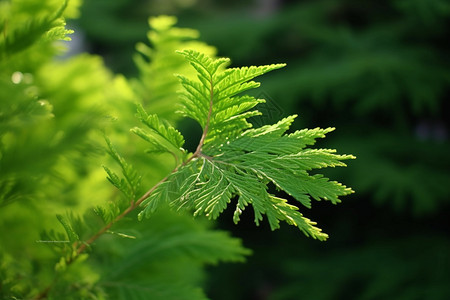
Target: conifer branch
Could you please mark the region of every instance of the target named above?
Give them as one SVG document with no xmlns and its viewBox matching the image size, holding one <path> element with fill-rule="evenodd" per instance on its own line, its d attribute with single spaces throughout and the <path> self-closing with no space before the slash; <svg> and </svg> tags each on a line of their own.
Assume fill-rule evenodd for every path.
<svg viewBox="0 0 450 300">
<path fill-rule="evenodd" d="M 137 200 L 135 201 L 131 201 L 130 206 L 128 207 L 120 214 L 90 237 L 88 240 L 81 243 L 77 242 L 74 243 L 75 248 L 75 255 L 66 260 L 66 266 L 68 266 L 75 262 L 85 250 L 107 231 L 116 223 L 135 209 L 140 206 L 142 202 L 148 198 L 152 193 L 174 173 L 182 166 L 186 165 L 193 159 L 201 156 L 206 157 L 202 153 L 202 147 L 208 133 L 213 106 L 214 91 L 213 78 L 210 73 L 210 89 L 209 110 L 203 132 L 196 150 L 191 157 L 180 165 L 178 165 L 167 176 L 162 179 Z M 46 299 L 57 279 L 56 277 L 53 282 L 34 298 L 34 300 L 42 299 Z M 177 161 L 178 163 L 178 159 L 176 155 L 172 153 Z M 125 175 L 128 182 L 132 181 Z M 112 146 L 107 139 L 110 148 Z"/>
<path fill-rule="evenodd" d="M 73 255 L 65 261 L 66 267 L 77 260 L 85 250 L 116 223 L 139 206 L 144 207 L 139 216 L 139 220 L 144 214 L 147 218 L 165 202 L 178 209 L 185 208 L 193 212 L 193 216 L 204 215 L 210 219 L 216 219 L 236 197 L 233 221 L 237 224 L 247 206 L 252 205 L 254 213 L 254 220 L 257 225 L 266 217 L 272 230 L 279 228 L 281 220 L 297 227 L 307 236 L 320 240 L 326 240 L 328 236 L 314 222 L 303 216 L 298 205 L 289 204 L 287 200 L 270 193 L 267 185 L 271 183 L 297 200 L 302 206 L 311 208 L 311 200 L 327 200 L 334 204 L 339 203 L 339 197 L 353 192 L 350 188 L 317 174 L 310 175 L 310 170 L 346 165 L 341 161 L 354 158 L 350 155 L 339 155 L 330 149 L 313 149 L 306 147 L 314 144 L 317 138 L 322 138 L 333 129 L 308 129 L 287 133 L 296 116 L 287 117 L 274 124 L 253 129 L 247 118 L 257 115 L 259 111 L 251 111 L 261 100 L 241 93 L 260 85 L 251 79 L 280 68 L 285 64 L 278 64 L 227 69 L 219 69 L 228 59 L 213 59 L 195 50 L 186 50 L 181 52 L 198 73 L 198 82 L 181 75 L 178 76 L 185 91 L 183 98 L 183 113 L 199 122 L 203 130 L 195 152 L 185 160 L 184 138 L 179 131 L 154 115 L 149 115 L 142 106 L 138 106 L 138 118 L 148 129 L 134 128 L 130 130 L 152 145 L 151 151 L 170 153 L 176 158 L 176 168 L 135 201 L 135 186 L 140 186 L 140 176 L 119 154 L 107 138 L 109 153 L 121 166 L 124 179 L 105 167 L 110 182 L 132 200 L 127 208 L 115 217 L 104 219 L 106 224 L 86 241 L 81 242 L 74 238 Z M 34 299 L 45 299 L 57 279 L 55 281 Z M 72 230 L 68 228 L 69 238 Z"/>
<path fill-rule="evenodd" d="M 182 94 L 182 111 L 185 115 L 197 121 L 204 129 L 197 149 L 180 167 L 176 174 L 171 175 L 165 184 L 158 187 L 156 191 L 142 203 L 144 210 L 139 214 L 148 217 L 157 210 L 160 202 L 167 202 L 178 209 L 184 208 L 193 211 L 194 216 L 203 214 L 210 219 L 216 219 L 229 205 L 236 196 L 237 201 L 233 218 L 234 222 L 238 223 L 241 215 L 247 206 L 251 205 L 254 211 L 255 223 L 258 225 L 265 214 L 272 230 L 279 228 L 280 221 L 296 226 L 306 235 L 321 240 L 326 240 L 328 236 L 317 227 L 315 223 L 302 215 L 300 207 L 270 193 L 267 186 L 270 182 L 297 200 L 300 204 L 310 209 L 312 200 L 327 200 L 334 204 L 339 203 L 339 197 L 353 193 L 351 189 L 319 174 L 311 175 L 310 170 L 346 165 L 341 161 L 354 158 L 350 155 L 339 155 L 329 149 L 313 149 L 306 147 L 314 144 L 317 138 L 321 138 L 334 129 L 308 129 L 287 133 L 296 116 L 287 117 L 272 125 L 267 125 L 254 129 L 247 119 L 260 113 L 250 110 L 263 101 L 242 93 L 260 85 L 252 79 L 268 72 L 284 67 L 284 64 L 277 64 L 226 69 L 218 69 L 230 61 L 226 58 L 214 59 L 194 50 L 179 51 L 188 60 L 197 73 L 198 81 L 179 75 L 184 90 Z"/>
<path fill-rule="evenodd" d="M 112 221 L 99 230 L 97 233 L 92 236 L 86 241 L 79 245 L 76 250 L 76 256 L 72 258 L 67 263 L 69 264 L 76 260 L 77 257 L 90 245 L 94 242 L 115 224 L 129 213 L 135 209 L 147 198 L 148 198 L 159 185 L 166 181 L 169 175 L 162 179 L 142 196 L 136 201 L 132 201 L 127 209 L 126 209 Z M 177 170 L 176 167 L 171 173 L 171 174 Z"/>
<path fill-rule="evenodd" d="M 166 181 L 171 174 L 177 171 L 178 165 L 171 173 L 162 179 L 150 189 L 136 201 L 132 201 L 127 209 L 126 209 L 112 221 L 107 224 L 99 230 L 86 241 L 79 244 L 79 246 L 75 244 L 76 249 L 75 251 L 75 255 L 66 260 L 66 266 L 68 266 L 75 262 L 80 255 L 92 244 L 100 237 L 106 232 L 116 223 L 139 206 L 142 202 L 150 196 L 159 185 Z M 40 292 L 33 300 L 37 300 L 46 299 L 49 293 L 58 279 L 55 277 L 52 283 Z"/>
</svg>

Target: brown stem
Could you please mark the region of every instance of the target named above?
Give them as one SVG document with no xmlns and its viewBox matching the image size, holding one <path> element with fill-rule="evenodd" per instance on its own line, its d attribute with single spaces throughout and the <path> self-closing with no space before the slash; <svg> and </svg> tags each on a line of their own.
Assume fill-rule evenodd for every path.
<svg viewBox="0 0 450 300">
<path fill-rule="evenodd" d="M 75 260 L 78 256 L 80 254 L 91 244 L 96 240 L 111 227 L 115 223 L 121 219 L 140 205 L 144 200 L 148 198 L 159 185 L 166 181 L 169 175 L 160 181 L 136 201 L 132 201 L 129 207 L 119 215 L 112 221 L 106 225 L 102 228 L 95 234 L 85 242 L 83 243 L 77 248 L 76 253 L 77 254 L 71 261 L 71 262 Z M 173 173 L 176 169 L 175 170 L 170 173 Z"/>
<path fill-rule="evenodd" d="M 170 175 L 178 169 L 177 166 L 171 173 L 161 180 L 136 201 L 132 201 L 129 207 L 125 210 L 112 221 L 106 225 L 98 231 L 86 241 L 79 245 L 76 249 L 76 254 L 72 257 L 66 261 L 66 266 L 68 266 L 74 262 L 85 250 L 85 249 L 95 241 L 117 222 L 127 215 L 129 213 L 139 206 L 142 202 L 150 196 L 157 187 L 167 180 Z M 40 292 L 37 296 L 33 298 L 35 300 L 46 299 L 49 293 L 56 281 L 56 277 L 55 279 L 50 285 Z"/>
</svg>

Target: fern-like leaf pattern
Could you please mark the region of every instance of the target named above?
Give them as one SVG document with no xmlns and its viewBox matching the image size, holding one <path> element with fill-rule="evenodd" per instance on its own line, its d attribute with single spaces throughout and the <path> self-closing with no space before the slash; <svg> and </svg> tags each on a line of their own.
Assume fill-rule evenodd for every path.
<svg viewBox="0 0 450 300">
<path fill-rule="evenodd" d="M 252 108 L 264 100 L 241 94 L 260 85 L 252 79 L 270 71 L 281 68 L 285 64 L 276 64 L 257 67 L 225 68 L 230 60 L 224 58 L 214 59 L 193 50 L 179 51 L 188 60 L 198 74 L 198 82 L 178 74 L 183 87 L 181 112 L 185 115 L 197 121 L 203 128 L 203 134 L 196 151 L 166 178 L 142 204 L 144 208 L 139 217 L 148 216 L 158 208 L 160 201 L 167 201 L 176 208 L 192 209 L 195 215 L 204 215 L 211 219 L 216 219 L 232 202 L 236 201 L 233 220 L 236 224 L 248 205 L 253 207 L 255 221 L 258 226 L 265 214 L 272 230 L 279 228 L 280 220 L 296 226 L 308 236 L 324 241 L 328 236 L 316 227 L 316 223 L 303 216 L 299 211 L 299 207 L 269 192 L 269 183 L 286 192 L 307 208 L 311 208 L 311 198 L 315 200 L 328 200 L 335 204 L 340 202 L 339 197 L 353 192 L 350 188 L 324 177 L 320 174 L 310 175 L 308 171 L 328 167 L 345 166 L 343 160 L 355 158 L 350 155 L 337 155 L 334 150 L 306 148 L 315 143 L 317 138 L 322 138 L 335 128 L 319 129 L 307 129 L 286 133 L 296 116 L 290 116 L 275 124 L 253 129 L 247 119 L 260 113 Z"/>
</svg>

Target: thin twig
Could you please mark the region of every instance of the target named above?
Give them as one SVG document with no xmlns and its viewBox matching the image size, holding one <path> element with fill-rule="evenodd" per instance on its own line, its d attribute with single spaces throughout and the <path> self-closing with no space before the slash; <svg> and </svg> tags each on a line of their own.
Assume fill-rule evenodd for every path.
<svg viewBox="0 0 450 300">
<path fill-rule="evenodd" d="M 89 246 L 94 242 L 116 223 L 136 208 L 146 199 L 152 194 L 157 187 L 167 180 L 170 175 L 178 169 L 178 166 L 168 175 L 162 179 L 142 196 L 136 201 L 132 201 L 129 207 L 125 210 L 112 221 L 106 225 L 98 231 L 86 241 L 82 243 L 77 247 L 75 251 L 75 255 L 66 261 L 66 266 L 71 265 L 86 249 Z M 56 277 L 53 282 L 39 293 L 33 300 L 37 300 L 46 299 L 50 291 L 53 287 L 56 281 Z"/>
<path fill-rule="evenodd" d="M 113 224 L 114 224 L 136 208 L 146 199 L 150 196 L 157 187 L 168 179 L 169 175 L 162 179 L 135 202 L 133 201 L 128 208 L 119 215 L 112 221 L 106 225 L 90 238 L 79 246 L 76 251 L 77 255 L 73 258 L 71 262 L 75 260 L 86 248 L 96 240 L 104 233 L 111 228 Z M 172 170 L 171 174 L 174 172 Z"/>
</svg>

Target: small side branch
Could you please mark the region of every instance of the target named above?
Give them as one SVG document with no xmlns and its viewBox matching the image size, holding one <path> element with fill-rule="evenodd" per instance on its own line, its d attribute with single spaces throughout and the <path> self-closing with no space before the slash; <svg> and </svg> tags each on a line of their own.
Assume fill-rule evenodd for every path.
<svg viewBox="0 0 450 300">
<path fill-rule="evenodd" d="M 156 188 L 167 180 L 170 175 L 178 169 L 178 166 L 168 175 L 162 179 L 155 185 L 150 189 L 136 201 L 132 201 L 129 207 L 126 209 L 112 221 L 106 225 L 98 231 L 86 241 L 80 244 L 77 247 L 75 251 L 76 254 L 66 261 L 67 267 L 77 260 L 77 259 L 86 249 L 89 246 L 93 243 L 101 236 L 110 229 L 113 225 L 124 217 L 136 208 L 146 199 L 153 193 Z M 44 289 L 37 295 L 32 300 L 39 300 L 47 298 L 50 291 L 53 287 L 56 281 L 56 277 L 55 280 L 48 286 Z"/>
</svg>

